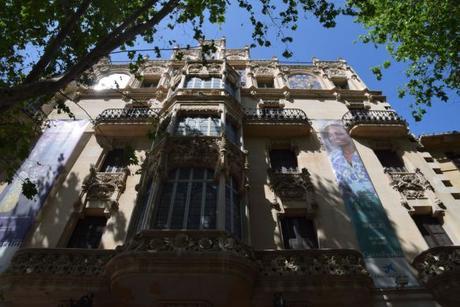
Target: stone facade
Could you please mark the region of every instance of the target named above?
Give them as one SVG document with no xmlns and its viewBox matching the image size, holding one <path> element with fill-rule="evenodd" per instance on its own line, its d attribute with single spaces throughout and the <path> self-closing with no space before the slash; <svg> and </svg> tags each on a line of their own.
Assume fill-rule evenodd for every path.
<svg viewBox="0 0 460 307">
<path fill-rule="evenodd" d="M 139 73 L 143 80 L 130 75 L 127 65 L 111 64 L 109 59 L 102 59 L 93 69 L 94 87 L 76 86 L 72 94 L 79 107 L 69 101 L 68 106 L 78 119 L 97 119 L 90 124 L 45 202 L 30 231 L 6 272 L 0 275 L 0 301 L 6 306 L 70 306 L 71 302 L 91 301 L 94 306 L 230 306 L 441 306 L 458 306 L 458 247 L 434 246 L 441 235 L 455 245 L 460 243 L 460 178 L 455 154 L 460 152 L 457 134 L 413 138 L 406 123 L 390 106 L 381 92 L 369 89 L 345 60 L 329 61 L 314 60 L 309 64 L 285 64 L 275 59 L 251 61 L 249 49 L 228 49 L 224 40 L 216 40 L 216 53 L 203 55 L 200 49 L 176 50 L 170 60 L 149 60 Z M 401 247 L 404 258 L 410 265 L 418 286 L 409 286 L 404 276 L 396 276 L 387 287 L 376 287 L 362 250 L 325 147 L 324 138 L 313 123 L 325 119 L 340 122 L 351 136 Z M 97 84 L 115 75 L 127 82 L 125 88 L 101 87 Z M 93 242 L 92 249 L 68 248 L 71 244 L 90 244 L 84 240 Z M 138 163 L 124 163 L 127 147 Z M 404 168 L 396 170 L 390 167 L 397 156 Z M 48 120 L 64 119 L 60 113 L 52 112 Z M 106 226 L 92 223 L 104 220 Z"/>
</svg>

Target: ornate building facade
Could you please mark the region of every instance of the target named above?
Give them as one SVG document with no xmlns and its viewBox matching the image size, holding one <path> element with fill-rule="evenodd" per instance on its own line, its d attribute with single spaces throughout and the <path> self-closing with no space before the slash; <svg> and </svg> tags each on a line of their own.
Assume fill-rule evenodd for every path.
<svg viewBox="0 0 460 307">
<path fill-rule="evenodd" d="M 48 117 L 48 126 L 22 171 L 40 168 L 36 171 L 42 192 L 33 200 L 25 200 L 12 185 L 1 185 L 0 203 L 3 255 L 0 279 L 1 303 L 7 306 L 131 306 L 187 307 L 229 306 L 458 306 L 460 283 L 460 212 L 459 139 L 457 134 L 416 138 L 409 132 L 406 122 L 393 110 L 381 92 L 370 90 L 345 60 L 319 61 L 302 64 L 282 63 L 276 59 L 252 60 L 247 49 L 228 49 L 224 40 L 217 40 L 212 54 L 203 54 L 200 48 L 175 51 L 170 60 L 148 60 L 139 72 L 141 79 L 129 73 L 128 66 L 103 60 L 93 69 L 94 86 L 71 85 L 62 98 L 78 120 L 53 112 Z M 23 228 L 22 237 L 14 233 Z"/>
</svg>

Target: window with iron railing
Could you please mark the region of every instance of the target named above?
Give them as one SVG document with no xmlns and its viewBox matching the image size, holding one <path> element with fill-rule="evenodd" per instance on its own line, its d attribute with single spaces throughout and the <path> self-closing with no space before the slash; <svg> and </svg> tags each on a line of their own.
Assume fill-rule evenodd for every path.
<svg viewBox="0 0 460 307">
<path fill-rule="evenodd" d="M 295 152 L 289 149 L 272 149 L 269 154 L 270 160 L 270 165 L 272 170 L 276 172 L 285 173 L 290 173 L 298 171 L 297 156 L 296 156 Z"/>
<path fill-rule="evenodd" d="M 92 248 L 94 249 L 99 247 L 101 241 L 102 235 L 105 230 L 107 218 L 102 216 L 85 216 L 84 218 L 80 219 L 77 224 L 68 243 L 67 248 Z"/>
<path fill-rule="evenodd" d="M 390 172 L 407 172 L 407 170 L 402 159 L 401 158 L 395 151 L 391 150 L 383 149 L 385 150 L 379 150 L 375 149 L 374 152 L 384 169 Z"/>
<path fill-rule="evenodd" d="M 423 237 L 430 248 L 438 246 L 448 246 L 453 245 L 453 243 L 443 228 L 438 218 L 434 217 L 430 215 L 413 215 L 412 217 L 420 232 Z"/>
<path fill-rule="evenodd" d="M 284 248 L 289 249 L 314 249 L 318 248 L 318 242 L 316 230 L 313 221 L 308 219 L 303 216 L 291 217 L 293 216 L 284 216 L 280 218 L 281 229 L 283 240 Z"/>
<path fill-rule="evenodd" d="M 123 172 L 124 170 L 127 166 L 127 158 L 125 152 L 123 148 L 117 148 L 108 152 L 106 156 L 100 169 L 101 172 Z"/>
</svg>

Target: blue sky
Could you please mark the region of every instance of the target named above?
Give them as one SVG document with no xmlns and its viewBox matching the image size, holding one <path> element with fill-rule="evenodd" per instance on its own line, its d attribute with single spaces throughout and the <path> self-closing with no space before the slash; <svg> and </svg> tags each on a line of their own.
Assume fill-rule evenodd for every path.
<svg viewBox="0 0 460 307">
<path fill-rule="evenodd" d="M 460 130 L 459 116 L 460 112 L 460 97 L 453 93 L 449 96 L 449 103 L 435 101 L 421 122 L 414 122 L 409 105 L 412 99 L 409 95 L 400 100 L 397 96 L 398 86 L 405 84 L 405 63 L 392 63 L 391 67 L 384 71 L 383 79 L 379 82 L 370 71 L 370 67 L 381 64 L 386 60 L 391 60 L 384 47 L 376 48 L 372 45 L 358 42 L 358 36 L 367 32 L 360 24 L 355 24 L 350 17 L 338 17 L 336 28 L 324 29 L 313 16 L 308 19 L 300 21 L 298 30 L 288 34 L 295 39 L 289 46 L 294 55 L 288 61 L 311 61 L 313 57 L 325 60 L 345 59 L 358 73 L 371 90 L 381 90 L 395 110 L 407 120 L 413 133 L 417 135 L 425 133 L 434 133 L 453 130 Z M 232 6 L 226 16 L 226 22 L 219 26 L 207 25 L 204 32 L 208 38 L 220 38 L 225 36 L 228 48 L 239 48 L 252 44 L 251 33 L 251 27 L 245 12 Z M 155 43 L 162 47 L 168 48 L 167 40 L 175 39 L 181 46 L 187 44 L 196 45 L 192 38 L 192 33 L 188 25 L 179 25 L 172 31 L 166 30 L 158 32 Z M 271 33 L 270 37 L 273 44 L 270 48 L 259 47 L 251 50 L 251 58 L 267 59 L 276 56 L 283 61 L 282 53 L 285 47 L 275 36 L 276 33 Z M 152 48 L 153 46 L 140 41 L 135 48 Z M 125 55 L 121 54 L 111 57 L 116 60 L 126 59 Z"/>
</svg>

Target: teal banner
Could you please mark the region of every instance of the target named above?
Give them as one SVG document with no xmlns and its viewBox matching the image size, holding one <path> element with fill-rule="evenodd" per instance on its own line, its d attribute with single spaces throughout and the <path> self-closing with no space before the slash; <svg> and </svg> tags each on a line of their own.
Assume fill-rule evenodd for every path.
<svg viewBox="0 0 460 307">
<path fill-rule="evenodd" d="M 417 283 L 403 254 L 399 241 L 383 207 L 366 169 L 352 139 L 340 121 L 332 120 L 317 120 L 313 124 L 321 136 L 322 143 L 326 150 L 339 186 L 346 209 L 346 211 L 352 222 L 361 251 L 365 258 L 368 270 L 378 287 L 391 287 L 398 286 L 397 282 L 406 282 L 411 285 L 416 285 Z"/>
</svg>

